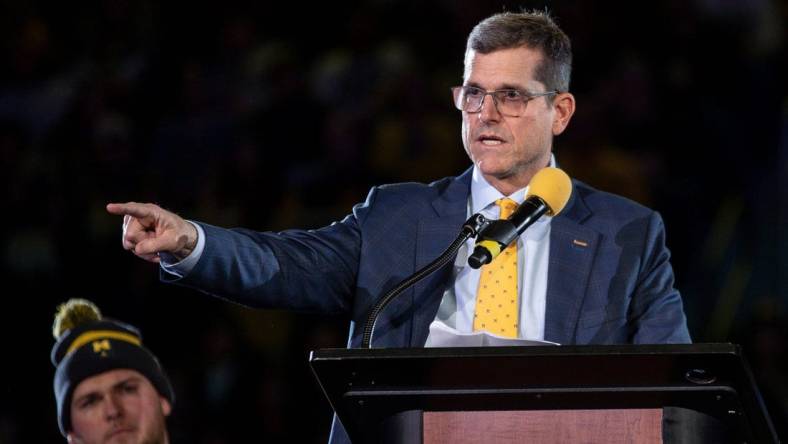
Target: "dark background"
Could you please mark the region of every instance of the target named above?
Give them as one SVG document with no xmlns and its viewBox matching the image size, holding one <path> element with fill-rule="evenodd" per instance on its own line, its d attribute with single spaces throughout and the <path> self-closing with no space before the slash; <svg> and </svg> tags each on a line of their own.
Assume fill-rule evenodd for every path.
<svg viewBox="0 0 788 444">
<path fill-rule="evenodd" d="M 0 173 L 3 351 L 0 378 L 0 442 L 58 442 L 49 351 L 54 341 L 49 331 L 56 305 L 72 297 L 92 298 L 108 315 L 137 325 L 170 374 L 179 397 L 169 427 L 175 442 L 213 443 L 263 441 L 325 442 L 331 412 L 306 365 L 310 349 L 345 346 L 348 320 L 309 314 L 250 310 L 191 291 L 158 283 L 156 267 L 121 250 L 121 219 L 105 214 L 104 205 L 112 201 L 152 201 L 190 218 L 222 226 L 241 226 L 264 230 L 317 227 L 342 218 L 372 185 L 394 181 L 428 181 L 462 172 L 470 164 L 460 144 L 460 114 L 451 107 L 449 88 L 461 82 L 464 41 L 475 22 L 496 11 L 549 6 L 573 42 L 575 57 L 572 87 L 579 108 L 567 132 L 554 142 L 558 160 L 570 175 L 657 209 L 665 220 L 677 280 L 695 342 L 734 342 L 742 344 L 781 436 L 788 439 L 788 326 L 788 102 L 786 98 L 786 1 L 737 2 L 714 0 L 643 2 L 430 2 L 381 0 L 362 2 L 217 2 L 205 5 L 149 1 L 111 0 L 75 2 L 0 2 Z"/>
</svg>

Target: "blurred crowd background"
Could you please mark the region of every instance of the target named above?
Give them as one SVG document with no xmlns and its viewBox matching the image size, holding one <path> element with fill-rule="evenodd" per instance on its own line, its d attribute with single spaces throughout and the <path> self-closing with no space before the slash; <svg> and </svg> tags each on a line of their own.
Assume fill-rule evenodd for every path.
<svg viewBox="0 0 788 444">
<path fill-rule="evenodd" d="M 788 1 L 671 0 L 658 2 L 505 2 L 382 0 L 358 2 L 159 2 L 148 0 L 95 0 L 79 2 L 29 1 L 0 1 L 0 261 L 2 265 L 0 399 L 0 443 L 59 442 L 49 354 L 53 341 L 50 330 L 56 305 L 74 296 L 92 299 L 110 316 L 137 325 L 170 374 L 178 397 L 169 428 L 174 442 L 325 442 L 332 413 L 308 367 L 309 350 L 346 345 L 348 319 L 304 313 L 251 310 L 189 290 L 160 284 L 156 268 L 121 249 L 121 220 L 104 212 L 106 202 L 153 201 L 188 218 L 228 227 L 240 226 L 263 230 L 318 227 L 342 218 L 377 183 L 432 180 L 464 171 L 470 164 L 460 144 L 460 114 L 452 107 L 449 88 L 460 83 L 466 35 L 477 21 L 498 11 L 549 7 L 572 40 L 575 58 L 572 86 L 579 107 L 567 132 L 555 141 L 557 160 L 570 175 L 657 209 L 664 217 L 677 280 L 695 342 L 741 343 L 778 430 L 788 439 L 788 129 L 786 25 Z"/>
</svg>

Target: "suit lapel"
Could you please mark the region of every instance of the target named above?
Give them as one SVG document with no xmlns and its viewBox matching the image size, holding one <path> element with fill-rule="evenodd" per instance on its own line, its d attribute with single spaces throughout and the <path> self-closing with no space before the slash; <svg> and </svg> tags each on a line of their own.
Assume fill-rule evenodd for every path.
<svg viewBox="0 0 788 444">
<path fill-rule="evenodd" d="M 470 188 L 471 168 L 464 173 L 451 181 L 444 191 L 432 203 L 433 212 L 427 214 L 420 219 L 416 240 L 415 272 L 436 259 L 451 243 L 458 235 L 463 224 L 467 218 L 467 204 Z M 416 284 L 412 293 L 414 318 L 413 329 L 411 337 L 411 347 L 421 347 L 426 339 L 429 325 L 433 321 L 452 270 L 453 260 L 446 265 Z"/>
<path fill-rule="evenodd" d="M 545 340 L 566 344 L 572 343 L 583 300 L 586 293 L 592 265 L 599 244 L 600 234 L 580 223 L 592 214 L 581 197 L 574 190 L 565 212 L 553 219 L 551 224 L 550 247 L 545 320 Z"/>
</svg>

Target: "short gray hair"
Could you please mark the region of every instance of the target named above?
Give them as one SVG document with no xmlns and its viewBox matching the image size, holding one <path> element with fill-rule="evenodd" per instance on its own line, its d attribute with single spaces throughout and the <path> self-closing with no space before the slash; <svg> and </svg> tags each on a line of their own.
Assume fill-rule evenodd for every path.
<svg viewBox="0 0 788 444">
<path fill-rule="evenodd" d="M 548 90 L 556 90 L 560 92 L 567 92 L 569 88 L 572 58 L 571 45 L 570 39 L 556 24 L 547 11 L 525 11 L 520 13 L 504 12 L 493 15 L 483 20 L 475 26 L 469 35 L 466 48 L 466 55 L 470 49 L 482 54 L 487 54 L 497 50 L 515 48 L 524 46 L 541 51 L 544 60 L 535 68 L 535 79 L 543 83 Z"/>
</svg>

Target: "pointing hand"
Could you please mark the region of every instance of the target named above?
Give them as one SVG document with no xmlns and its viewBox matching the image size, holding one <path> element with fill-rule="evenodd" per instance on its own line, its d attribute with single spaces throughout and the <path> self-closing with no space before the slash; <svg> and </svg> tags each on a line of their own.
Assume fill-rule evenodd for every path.
<svg viewBox="0 0 788 444">
<path fill-rule="evenodd" d="M 197 240 L 197 230 L 193 225 L 176 214 L 161 208 L 155 204 L 145 203 L 127 202 L 129 203 L 111 203 L 107 205 L 107 211 L 112 214 L 124 216 L 122 242 L 124 249 L 132 251 L 135 255 L 148 261 L 156 263 L 160 262 L 159 253 L 164 252 L 172 254 L 176 259 L 181 260 L 190 254 L 196 246 Z"/>
</svg>

